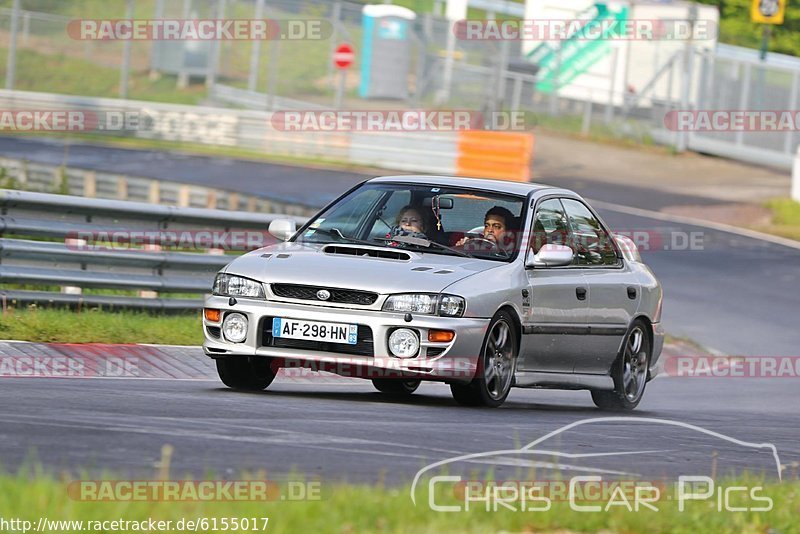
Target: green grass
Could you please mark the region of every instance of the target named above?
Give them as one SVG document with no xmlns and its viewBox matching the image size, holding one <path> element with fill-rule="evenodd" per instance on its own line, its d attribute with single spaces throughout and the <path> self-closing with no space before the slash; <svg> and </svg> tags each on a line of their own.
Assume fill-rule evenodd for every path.
<svg viewBox="0 0 800 534">
<path fill-rule="evenodd" d="M 772 223 L 767 227 L 758 228 L 759 230 L 764 231 L 787 238 L 800 241 L 800 203 L 791 199 L 785 198 L 769 200 L 766 205 L 772 212 Z"/>
<path fill-rule="evenodd" d="M 9 339 L 38 342 L 87 343 L 149 343 L 187 345 L 201 345 L 203 340 L 200 313 L 183 315 L 161 315 L 130 311 L 111 312 L 94 309 L 83 310 L 79 312 L 67 310 L 32 308 L 10 311 L 0 314 L 0 339 Z"/>
<path fill-rule="evenodd" d="M 296 500 L 191 502 L 138 501 L 88 502 L 73 499 L 67 494 L 68 475 L 58 478 L 42 473 L 24 472 L 16 476 L 0 475 L 0 517 L 30 520 L 35 525 L 38 519 L 96 521 L 122 519 L 130 521 L 152 519 L 176 522 L 182 519 L 259 518 L 257 531 L 262 532 L 262 518 L 269 518 L 267 532 L 336 532 L 349 533 L 372 532 L 605 532 L 691 533 L 700 532 L 762 533 L 771 532 L 786 534 L 800 531 L 797 520 L 800 486 L 798 481 L 766 484 L 759 495 L 773 498 L 773 510 L 769 512 L 719 512 L 714 497 L 705 502 L 687 502 L 685 512 L 679 512 L 677 501 L 666 499 L 674 496 L 674 490 L 664 490 L 661 501 L 655 502 L 658 512 L 649 510 L 631 511 L 619 506 L 607 512 L 583 513 L 572 511 L 566 501 L 554 501 L 549 511 L 519 511 L 519 501 L 514 511 L 501 507 L 496 511 L 486 511 L 485 504 L 473 504 L 469 511 L 448 513 L 430 510 L 426 488 L 418 492 L 416 507 L 410 499 L 408 486 L 397 487 L 316 483 L 320 498 L 316 500 Z M 439 505 L 463 505 L 465 500 L 456 498 L 451 488 L 435 493 L 435 503 Z M 735 499 L 737 505 L 759 506 L 763 503 Z M 754 479 L 735 483 L 750 486 L 762 484 Z M 279 484 L 282 495 L 286 496 L 286 484 Z M 81 479 L 98 480 L 98 476 L 82 476 Z M 262 473 L 257 479 L 264 480 L 266 474 Z"/>
<path fill-rule="evenodd" d="M 101 66 L 90 60 L 77 58 L 62 54 L 46 54 L 21 48 L 18 52 L 15 86 L 17 90 L 104 97 L 119 98 L 120 69 Z M 179 91 L 176 87 L 176 77 L 166 75 L 154 80 L 149 79 L 147 72 L 134 71 L 130 73 L 129 98 L 133 99 L 193 105 L 199 104 L 206 94 L 205 86 L 198 84 Z M 7 57 L 7 50 L 0 47 L 0 73 L 5 73 Z"/>
</svg>

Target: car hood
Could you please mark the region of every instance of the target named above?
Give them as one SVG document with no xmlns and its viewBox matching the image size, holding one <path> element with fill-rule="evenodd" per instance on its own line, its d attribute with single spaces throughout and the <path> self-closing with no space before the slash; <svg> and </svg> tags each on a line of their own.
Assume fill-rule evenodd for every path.
<svg viewBox="0 0 800 534">
<path fill-rule="evenodd" d="M 381 293 L 424 292 L 438 293 L 453 283 L 477 273 L 504 265 L 502 262 L 431 253 L 420 253 L 403 249 L 343 244 L 311 244 L 281 243 L 250 252 L 236 259 L 225 268 L 225 272 L 250 278 L 266 283 L 287 283 L 356 289 Z"/>
</svg>

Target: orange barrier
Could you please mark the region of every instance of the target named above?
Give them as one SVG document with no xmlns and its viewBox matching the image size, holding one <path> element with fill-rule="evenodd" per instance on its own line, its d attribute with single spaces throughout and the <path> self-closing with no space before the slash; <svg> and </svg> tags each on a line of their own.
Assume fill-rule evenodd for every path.
<svg viewBox="0 0 800 534">
<path fill-rule="evenodd" d="M 532 133 L 520 133 L 474 130 L 459 132 L 458 147 L 458 155 L 456 165 L 456 174 L 462 176 L 500 179 L 526 182 L 530 180 L 531 172 L 530 164 L 533 155 L 534 137 Z"/>
</svg>

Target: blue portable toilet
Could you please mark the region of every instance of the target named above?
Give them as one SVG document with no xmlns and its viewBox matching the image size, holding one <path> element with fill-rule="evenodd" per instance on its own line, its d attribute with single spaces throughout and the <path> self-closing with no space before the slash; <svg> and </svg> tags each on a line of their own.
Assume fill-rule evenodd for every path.
<svg viewBox="0 0 800 534">
<path fill-rule="evenodd" d="M 391 4 L 365 5 L 362 11 L 362 19 L 363 37 L 359 93 L 362 98 L 379 98 L 402 99 L 408 98 L 408 75 L 410 67 L 410 41 L 413 22 L 417 15 L 409 9 Z"/>
</svg>

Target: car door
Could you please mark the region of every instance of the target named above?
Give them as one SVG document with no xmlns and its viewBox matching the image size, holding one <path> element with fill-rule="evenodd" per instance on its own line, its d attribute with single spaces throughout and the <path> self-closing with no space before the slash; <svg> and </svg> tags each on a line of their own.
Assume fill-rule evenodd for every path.
<svg viewBox="0 0 800 534">
<path fill-rule="evenodd" d="M 563 198 L 562 202 L 569 222 L 571 246 L 575 252 L 574 266 L 580 270 L 588 286 L 588 307 L 587 320 L 589 328 L 585 340 L 586 346 L 591 351 L 586 351 L 575 361 L 575 373 L 606 374 L 617 355 L 623 338 L 638 308 L 640 297 L 639 285 L 636 274 L 625 264 L 614 243 L 610 233 L 604 226 L 597 215 L 583 202 L 577 199 Z"/>
<path fill-rule="evenodd" d="M 538 267 L 526 269 L 528 279 L 529 307 L 524 307 L 522 357 L 518 365 L 519 370 L 543 372 L 572 373 L 577 359 L 584 359 L 588 357 L 585 339 L 587 332 L 588 288 L 586 279 L 581 268 L 565 267 Z M 568 234 L 568 224 L 562 204 L 558 198 L 546 198 L 538 202 L 532 224 L 532 239 L 526 254 L 533 255 L 545 244 L 567 244 Z"/>
</svg>

